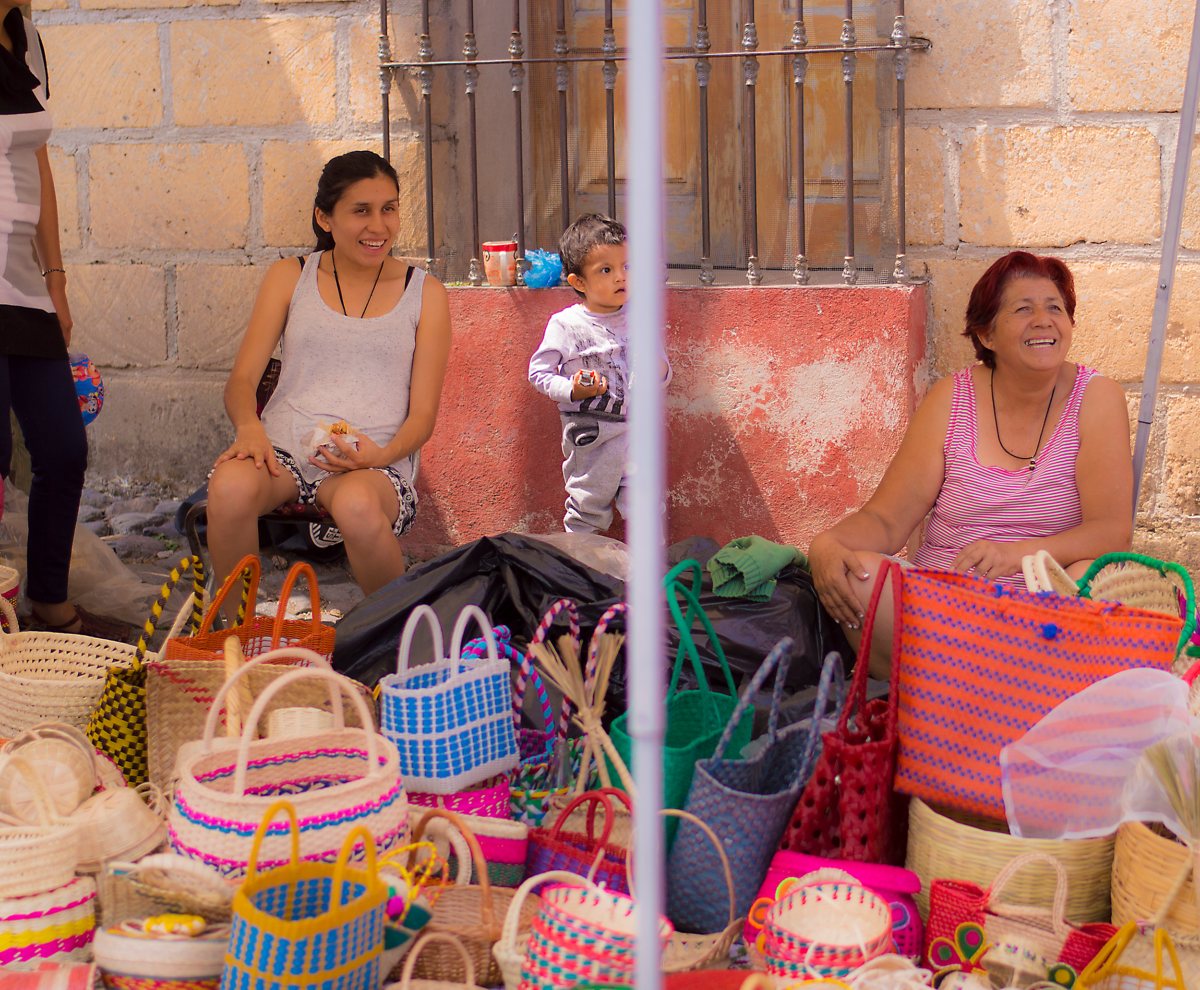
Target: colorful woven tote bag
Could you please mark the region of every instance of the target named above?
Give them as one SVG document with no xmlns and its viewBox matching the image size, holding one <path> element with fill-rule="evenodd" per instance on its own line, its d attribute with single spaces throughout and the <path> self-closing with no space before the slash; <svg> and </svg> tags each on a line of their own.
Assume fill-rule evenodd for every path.
<svg viewBox="0 0 1200 990">
<path fill-rule="evenodd" d="M 997 821 L 1005 820 L 999 757 L 1001 749 L 1021 736 L 1062 701 L 1104 677 L 1132 667 L 1171 668 L 1185 623 L 1179 617 L 1113 603 L 1010 588 L 964 574 L 894 566 L 903 591 L 897 621 L 901 640 L 892 665 L 899 670 L 899 751 L 894 785 L 899 792 Z"/>
<path fill-rule="evenodd" d="M 820 747 L 821 719 L 830 713 L 830 699 L 837 695 L 831 714 L 839 715 L 844 693 L 841 657 L 833 652 L 825 659 L 812 720 L 778 731 L 779 711 L 794 642 L 787 637 L 779 641 L 749 681 L 712 758 L 698 761 L 685 809 L 713 829 L 727 852 L 733 876 L 735 916 L 747 915 L 816 759 Z M 699 827 L 685 819 L 680 825 L 669 856 L 667 914 L 679 930 L 700 933 L 718 932 L 730 924 L 726 906 L 712 893 L 724 883 L 724 868 L 711 842 Z M 743 714 L 752 711 L 756 696 L 773 673 L 774 687 L 764 746 L 750 759 L 727 758 L 726 753 L 733 726 Z"/>
<path fill-rule="evenodd" d="M 892 662 L 889 698 L 866 700 L 869 660 L 876 613 L 891 570 L 881 567 L 872 591 L 848 697 L 835 729 L 823 734 L 821 754 L 795 808 L 780 848 L 812 855 L 871 863 L 884 863 L 902 860 L 903 815 L 891 789 L 897 744 L 896 711 L 898 663 Z M 890 581 L 894 606 L 898 615 L 900 590 L 896 580 Z M 899 645 L 898 624 L 893 627 L 893 657 Z"/>
<path fill-rule="evenodd" d="M 169 638 L 159 656 L 146 663 L 146 726 L 149 780 L 161 789 L 168 792 L 179 747 L 202 736 L 210 705 L 228 674 L 223 650 L 229 637 L 236 637 L 240 654 L 252 659 L 283 647 L 297 647 L 310 650 L 328 661 L 332 656 L 333 628 L 320 623 L 321 605 L 315 574 L 307 563 L 299 562 L 286 574 L 275 616 L 243 618 L 247 609 L 253 611 L 258 588 L 259 558 L 247 556 L 220 589 L 195 636 Z M 320 708 L 328 693 L 323 683 L 307 682 L 294 686 L 286 696 L 279 696 L 270 713 L 282 708 Z M 296 656 L 285 651 L 271 664 L 257 666 L 249 677 L 247 690 L 252 697 L 261 693 L 269 683 L 286 672 Z M 231 630 L 213 632 L 212 627 L 226 598 L 240 586 L 242 590 L 241 619 Z M 287 620 L 286 607 L 297 587 L 307 585 L 313 619 Z"/>
<path fill-rule="evenodd" d="M 109 669 L 98 703 L 87 724 L 86 734 L 94 746 L 109 757 L 121 771 L 130 787 L 146 782 L 148 778 L 146 717 L 146 665 L 148 646 L 172 592 L 189 571 L 193 579 L 193 590 L 190 602 L 182 609 L 168 637 L 179 635 L 186 627 L 195 629 L 199 623 L 204 595 L 203 563 L 198 556 L 181 558 L 162 586 L 138 641 L 135 657 L 129 666 L 115 666 Z"/>
<path fill-rule="evenodd" d="M 245 879 L 234 896 L 229 948 L 220 987 L 227 990 L 377 990 L 381 980 L 380 965 L 388 888 L 377 871 L 375 845 L 369 832 L 360 826 L 347 834 L 333 863 L 307 862 L 301 857 L 301 833 L 296 809 L 282 799 L 269 807 L 255 833 Z M 283 865 L 260 872 L 259 856 L 265 837 L 281 813 L 286 814 L 290 855 Z M 351 865 L 351 859 L 366 855 L 360 867 Z"/>
<path fill-rule="evenodd" d="M 379 683 L 381 730 L 399 752 L 401 775 L 410 789 L 435 794 L 447 794 L 472 787 L 491 777 L 511 771 L 519 761 L 512 711 L 512 694 L 508 662 L 500 658 L 490 622 L 480 608 L 470 604 L 461 611 L 451 637 L 450 654 L 446 654 L 436 613 L 425 604 L 412 611 L 400 640 L 397 673 L 385 676 Z M 415 633 L 422 620 L 428 624 L 432 635 L 434 655 L 429 663 L 413 664 L 410 654 Z M 465 658 L 462 654 L 465 630 L 473 619 L 484 632 L 488 647 L 485 659 Z"/>
<path fill-rule="evenodd" d="M 737 706 L 737 690 L 726 657 L 713 627 L 699 602 L 703 570 L 695 560 L 684 560 L 664 577 L 667 603 L 680 637 L 680 641 L 666 698 L 666 722 L 663 746 L 663 807 L 680 809 L 686 800 L 697 761 L 712 755 Z M 711 689 L 692 634 L 693 626 L 699 620 L 720 666 L 727 694 Z M 628 730 L 628 712 L 623 712 L 613 721 L 609 731 L 614 747 L 626 767 L 632 766 L 632 739 Z M 752 717 L 737 720 L 730 737 L 729 748 L 738 754 L 749 740 L 752 730 Z M 699 686 L 693 690 L 683 690 L 678 686 L 686 658 Z M 679 821 L 672 819 L 666 825 L 668 837 L 673 837 Z M 614 781 L 618 775 L 610 768 Z"/>
<path fill-rule="evenodd" d="M 195 634 L 184 637 L 172 637 L 163 648 L 163 658 L 169 661 L 192 660 L 222 662 L 225 640 L 231 635 L 238 637 L 244 656 L 252 658 L 262 653 L 283 647 L 300 647 L 311 650 L 329 659 L 332 655 L 335 635 L 333 627 L 321 622 L 320 601 L 316 575 L 310 564 L 298 561 L 290 570 L 281 589 L 279 606 L 274 617 L 255 614 L 261 568 L 258 555 L 247 555 L 234 568 L 215 596 Z M 227 598 L 239 584 L 244 584 L 244 609 L 239 612 L 239 623 L 231 628 L 214 630 L 214 625 Z M 307 584 L 312 608 L 312 617 L 308 619 L 286 619 L 286 606 L 294 588 L 302 577 Z"/>
<path fill-rule="evenodd" d="M 353 830 L 365 827 L 382 853 L 405 842 L 408 834 L 408 803 L 394 746 L 373 729 L 371 717 L 355 682 L 323 666 L 323 659 L 310 651 L 288 648 L 315 666 L 292 669 L 271 683 L 256 700 L 235 743 L 215 740 L 218 716 L 227 696 L 256 665 L 274 657 L 268 653 L 241 667 L 222 688 L 212 703 L 202 741 L 180 753 L 179 778 L 168 820 L 168 839 L 174 852 L 199 861 L 227 878 L 240 878 L 246 872 L 252 846 L 262 848 L 258 866 L 273 866 L 288 862 L 289 832 L 278 826 L 270 828 L 255 842 L 260 821 L 280 795 L 287 795 L 298 815 L 299 846 L 304 859 L 333 862 L 345 837 Z M 275 695 L 302 680 L 324 683 L 334 718 L 332 728 L 302 737 L 253 738 Z M 347 727 L 342 707 L 348 698 L 364 728 Z"/>
</svg>

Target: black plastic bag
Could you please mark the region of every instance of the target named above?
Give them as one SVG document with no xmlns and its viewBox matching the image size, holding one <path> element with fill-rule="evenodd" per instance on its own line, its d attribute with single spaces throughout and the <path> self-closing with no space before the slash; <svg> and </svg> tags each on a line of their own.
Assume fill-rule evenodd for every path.
<svg viewBox="0 0 1200 990">
<path fill-rule="evenodd" d="M 507 533 L 473 542 L 416 567 L 364 600 L 338 623 L 333 665 L 340 671 L 370 685 L 394 670 L 399 639 L 410 611 L 421 603 L 432 606 L 447 634 L 463 605 L 478 604 L 495 622 L 512 628 L 514 645 L 523 648 L 548 606 L 559 597 L 573 599 L 579 608 L 585 642 L 605 608 L 624 597 L 624 582 L 582 564 L 566 553 L 532 536 Z M 838 648 L 847 659 L 853 657 L 839 630 L 820 610 L 810 576 L 802 568 L 790 567 L 781 572 L 773 597 L 765 603 L 714 596 L 707 571 L 700 600 L 716 630 L 737 683 L 754 671 L 781 637 L 791 636 L 797 645 L 788 679 L 789 693 L 816 684 L 825 652 Z M 691 539 L 672 546 L 667 552 L 670 563 L 693 556 L 703 564 L 719 547 L 711 540 Z M 623 658 L 612 674 L 608 711 L 613 714 L 624 709 L 625 673 Z M 701 635 L 697 640 L 701 658 L 713 686 L 723 689 L 715 656 Z M 664 679 L 668 677 L 679 638 L 668 619 L 669 642 L 663 656 Z M 414 655 L 430 654 L 431 646 L 423 624 L 414 641 Z M 695 683 L 689 665 L 680 682 L 685 686 Z"/>
</svg>

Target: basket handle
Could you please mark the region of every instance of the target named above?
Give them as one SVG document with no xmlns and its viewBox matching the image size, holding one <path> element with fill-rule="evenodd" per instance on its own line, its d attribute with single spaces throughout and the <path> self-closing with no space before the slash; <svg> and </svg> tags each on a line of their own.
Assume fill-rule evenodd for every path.
<svg viewBox="0 0 1200 990">
<path fill-rule="evenodd" d="M 328 661 L 322 656 L 309 649 L 298 647 L 288 647 L 267 652 L 249 660 L 222 684 L 209 707 L 203 738 L 207 751 L 211 751 L 220 714 L 225 705 L 225 700 L 231 689 L 253 668 L 285 658 L 302 660 L 313 666 L 331 669 Z M 337 701 L 340 705 L 341 698 L 339 694 Z"/>
<path fill-rule="evenodd" d="M 7 649 L 7 640 L 10 635 L 14 635 L 20 632 L 19 621 L 16 612 L 8 599 L 0 594 L 0 614 L 4 620 L 4 628 L 0 630 L 0 650 Z"/>
<path fill-rule="evenodd" d="M 723 844 L 711 827 L 699 817 L 685 810 L 664 808 L 658 813 L 662 816 L 678 818 L 695 826 L 702 831 L 716 850 L 721 863 L 728 893 L 729 917 L 728 926 L 732 926 L 736 920 L 736 901 L 731 866 Z M 630 896 L 636 900 L 633 854 L 632 848 L 627 858 L 627 877 L 630 889 Z"/>
<path fill-rule="evenodd" d="M 470 850 L 475 873 L 479 881 L 480 895 L 481 919 L 491 938 L 497 937 L 499 933 L 496 923 L 486 859 L 473 832 L 460 815 L 446 809 L 434 807 L 423 814 L 415 827 L 412 839 L 414 843 L 419 842 L 424 835 L 428 823 L 438 818 L 448 821 L 465 839 Z"/>
<path fill-rule="evenodd" d="M 190 571 L 193 579 L 193 591 L 191 597 L 176 618 L 177 623 L 182 615 L 189 617 L 193 629 L 198 628 L 199 613 L 204 593 L 204 568 L 202 560 L 196 555 L 182 557 L 172 569 L 163 584 L 140 633 L 131 667 L 135 671 L 141 670 L 149 650 L 149 645 L 156 631 L 163 612 L 173 592 L 180 584 L 184 576 Z M 176 635 L 176 625 L 172 623 L 171 639 Z"/>
<path fill-rule="evenodd" d="M 366 874 L 368 887 L 378 886 L 381 882 L 378 877 L 376 844 L 370 832 L 365 826 L 358 825 L 344 839 L 334 866 L 332 889 L 337 899 L 339 907 L 346 907 L 348 903 L 346 899 L 347 870 L 351 869 L 349 861 L 360 843 L 363 844 L 365 861 L 361 869 Z"/>
<path fill-rule="evenodd" d="M 359 692 L 354 690 L 355 682 L 325 666 L 321 667 L 293 669 L 276 679 L 260 694 L 246 719 L 238 749 L 233 789 L 238 797 L 244 796 L 251 738 L 271 699 L 288 684 L 307 679 L 325 680 L 329 686 L 331 700 L 340 692 L 350 697 L 358 715 L 366 741 L 368 767 L 364 777 L 375 777 L 384 772 L 379 765 L 379 735 L 374 729 L 370 713 Z M 345 729 L 344 713 L 334 700 L 335 714 L 334 726 L 336 730 Z"/>
<path fill-rule="evenodd" d="M 290 852 L 289 865 L 296 866 L 300 861 L 300 833 L 297 815 L 293 804 L 289 801 L 281 799 L 276 801 L 266 810 L 255 832 L 248 857 L 244 882 L 249 884 L 258 874 L 258 861 L 262 844 L 275 820 L 281 812 L 287 815 L 290 838 Z M 289 892 L 289 905 L 291 897 Z"/>
<path fill-rule="evenodd" d="M 790 665 L 794 641 L 789 637 L 783 637 L 776 644 L 745 686 L 729 718 L 712 755 L 712 759 L 723 759 L 727 748 L 740 721 L 748 712 L 756 695 L 761 689 L 770 675 L 775 674 L 773 693 L 766 737 L 769 744 L 774 742 L 777 733 L 778 713 L 787 672 Z"/>
<path fill-rule="evenodd" d="M 213 623 L 219 614 L 225 600 L 239 581 L 244 581 L 245 588 L 243 597 L 246 602 L 253 603 L 257 601 L 258 590 L 261 573 L 261 563 L 257 554 L 247 554 L 229 573 L 223 584 L 214 597 L 208 609 L 204 615 L 197 634 L 205 635 L 211 632 Z"/>
<path fill-rule="evenodd" d="M 271 634 L 271 648 L 275 649 L 281 647 L 287 607 L 296 584 L 302 576 L 308 585 L 312 615 L 311 633 L 318 632 L 322 628 L 320 599 L 317 576 L 311 565 L 303 561 L 297 561 L 289 571 L 281 589 L 279 602 Z"/>
<path fill-rule="evenodd" d="M 619 794 L 626 796 L 612 787 L 584 792 L 576 796 L 566 805 L 555 820 L 547 839 L 553 841 L 557 840 L 569 817 L 575 809 L 588 804 L 587 835 L 588 841 L 606 849 L 615 821 L 615 810 L 610 799 Z M 604 824 L 599 838 L 594 835 L 595 815 L 598 807 L 602 807 L 605 812 Z"/>
<path fill-rule="evenodd" d="M 865 706 L 869 663 L 871 654 L 875 621 L 884 586 L 890 581 L 893 600 L 892 660 L 890 666 L 890 684 L 887 703 L 887 720 L 889 728 L 894 728 L 896 722 L 899 690 L 899 674 L 900 640 L 902 624 L 902 603 L 901 586 L 903 572 L 899 562 L 887 561 L 878 571 L 864 619 L 858 655 L 853 669 L 850 689 L 838 720 L 838 733 L 843 734 L 848 731 L 851 717 Z"/>
<path fill-rule="evenodd" d="M 405 958 L 398 987 L 402 990 L 407 990 L 410 986 L 417 959 L 429 943 L 442 942 L 453 946 L 462 957 L 465 973 L 465 983 L 461 990 L 475 990 L 475 968 L 472 959 L 459 939 L 445 932 L 430 931 L 422 934 L 412 946 Z"/>
<path fill-rule="evenodd" d="M 1042 852 L 1028 852 L 1014 858 L 1007 863 L 984 893 L 983 910 L 1001 917 L 1018 919 L 1045 916 L 1042 908 L 1025 908 L 999 903 L 999 897 L 1012 878 L 1022 869 L 1036 862 L 1052 866 L 1056 878 L 1054 899 L 1051 908 L 1051 925 L 1056 936 L 1066 937 L 1070 932 L 1065 917 L 1068 889 L 1068 879 L 1065 869 L 1056 857 Z"/>
<path fill-rule="evenodd" d="M 434 660 L 441 660 L 445 655 L 444 641 L 440 623 L 434 610 L 428 604 L 422 604 L 414 608 L 405 623 L 397 654 L 397 674 L 406 674 L 409 669 L 409 657 L 413 638 L 419 623 L 424 620 L 431 630 L 434 647 Z"/>
<path fill-rule="evenodd" d="M 0 766 L 9 765 L 23 778 L 33 797 L 35 806 L 41 825 L 47 826 L 62 820 L 58 816 L 54 805 L 40 777 L 29 762 L 15 753 L 0 754 Z"/>
<path fill-rule="evenodd" d="M 591 880 L 563 870 L 551 870 L 527 878 L 516 890 L 507 910 L 497 948 L 515 955 L 517 949 L 516 942 L 519 932 L 521 912 L 525 901 L 534 889 L 548 882 L 557 881 L 564 884 L 595 889 L 600 889 Z"/>
<path fill-rule="evenodd" d="M 478 605 L 468 604 L 460 611 L 453 629 L 451 639 L 450 657 L 456 674 L 464 669 L 462 649 L 466 630 L 473 618 L 482 632 L 487 649 L 487 660 L 499 662 L 496 638 L 492 625 L 488 617 Z"/>
<path fill-rule="evenodd" d="M 1184 624 L 1176 650 L 1177 657 L 1184 652 L 1197 626 L 1197 605 L 1194 585 L 1188 571 L 1177 563 L 1163 561 L 1146 555 L 1129 552 L 1117 552 L 1103 555 L 1093 561 L 1079 582 L 1080 596 L 1086 598 L 1091 597 L 1091 583 L 1103 568 L 1114 563 L 1136 563 L 1158 571 L 1162 575 L 1172 574 L 1179 580 L 1184 590 L 1185 598 L 1185 614 L 1182 618 Z"/>
<path fill-rule="evenodd" d="M 565 613 L 568 619 L 568 627 L 567 638 L 574 644 L 577 654 L 581 644 L 580 620 L 577 607 L 571 599 L 561 598 L 554 602 L 541 619 L 530 641 L 530 645 L 545 643 L 551 629 L 559 616 Z M 570 720 L 571 706 L 569 698 L 564 694 L 560 708 L 558 735 L 564 739 L 567 735 Z M 524 668 L 518 670 L 516 686 L 523 700 L 525 687 L 523 682 Z M 530 669 L 537 673 L 532 663 L 531 650 L 526 655 L 530 657 Z M 550 728 L 550 723 L 547 719 L 546 728 Z"/>
<path fill-rule="evenodd" d="M 722 646 L 711 622 L 699 601 L 702 573 L 699 564 L 694 560 L 685 560 L 670 571 L 664 579 L 667 603 L 680 637 L 680 641 L 668 690 L 668 699 L 675 694 L 684 656 L 688 657 L 698 682 L 698 688 L 707 695 L 711 693 L 692 633 L 693 624 L 698 619 L 715 654 L 725 678 L 728 696 L 736 697 L 737 689 Z M 692 584 L 690 588 L 678 578 L 685 570 L 692 572 Z M 681 595 L 687 603 L 686 617 L 682 612 L 679 602 Z"/>
</svg>

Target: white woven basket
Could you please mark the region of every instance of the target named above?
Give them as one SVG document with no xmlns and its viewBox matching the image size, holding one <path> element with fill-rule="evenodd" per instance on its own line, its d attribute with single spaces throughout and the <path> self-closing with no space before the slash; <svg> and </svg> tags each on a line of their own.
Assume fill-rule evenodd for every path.
<svg viewBox="0 0 1200 990">
<path fill-rule="evenodd" d="M 94 749 L 80 730 L 65 723 L 43 723 L 28 730 L 8 742 L 0 752 L 17 753 L 31 766 L 50 799 L 53 810 L 59 815 L 69 815 L 92 794 L 98 783 Z M 0 775 L 0 811 L 27 822 L 37 821 L 35 801 L 23 777 L 15 771 Z"/>
<path fill-rule="evenodd" d="M 58 820 L 54 814 L 48 796 L 33 770 L 18 756 L 0 754 L 0 771 L 10 766 L 23 775 L 38 805 L 39 822 L 35 824 L 21 822 L 7 816 L 0 816 L 0 897 L 21 897 L 44 892 L 63 886 L 73 879 L 78 859 L 79 837 L 75 824 Z"/>
<path fill-rule="evenodd" d="M 436 615 L 428 605 L 420 605 L 409 615 L 399 644 L 397 672 L 383 677 L 379 684 L 381 730 L 397 746 L 401 773 L 411 790 L 443 795 L 464 790 L 487 779 L 515 769 L 519 758 L 512 709 L 512 692 L 508 661 L 498 656 L 496 640 L 489 620 L 477 606 L 469 605 L 462 610 L 455 625 L 448 656 Z M 413 638 L 422 620 L 429 626 L 433 642 L 433 662 L 412 666 L 409 661 Z M 467 625 L 474 619 L 483 631 L 488 653 L 485 659 L 462 658 L 462 648 Z"/>
<path fill-rule="evenodd" d="M 81 635 L 43 632 L 20 632 L 16 614 L 7 600 L 0 596 L 0 613 L 13 633 L 0 632 L 0 738 L 11 738 L 40 723 L 58 721 L 83 729 L 99 699 L 108 670 L 113 667 L 129 667 L 136 656 L 136 647 Z"/>
<path fill-rule="evenodd" d="M 44 962 L 59 962 L 88 959 L 95 926 L 96 884 L 91 878 L 78 877 L 50 890 L 29 896 L 0 898 L 0 970 L 36 969 Z"/>
<path fill-rule="evenodd" d="M 215 978 L 221 976 L 231 928 L 227 924 L 209 925 L 196 936 L 147 933 L 139 920 L 130 920 L 118 925 L 96 931 L 93 949 L 95 961 L 106 974 L 161 980 L 195 980 Z"/>
<path fill-rule="evenodd" d="M 78 869 L 83 872 L 99 871 L 109 859 L 138 860 L 160 846 L 167 837 L 161 799 L 156 789 L 142 797 L 150 785 L 143 785 L 137 789 L 123 788 L 99 792 L 82 804 L 71 816 L 71 821 L 80 826 L 80 861 Z"/>
<path fill-rule="evenodd" d="M 330 730 L 334 725 L 334 717 L 332 713 L 323 709 L 308 707 L 287 707 L 275 709 L 268 714 L 267 736 L 272 738 L 289 737 L 301 737 Z"/>
<path fill-rule="evenodd" d="M 381 853 L 408 840 L 407 795 L 399 775 L 395 747 L 372 729 L 350 728 L 345 723 L 342 698 L 349 697 L 363 726 L 372 726 L 371 715 L 354 682 L 324 667 L 297 668 L 276 679 L 259 695 L 247 718 L 236 751 L 221 747 L 214 740 L 220 713 L 227 694 L 256 662 L 271 660 L 272 652 L 247 663 L 226 681 L 211 705 L 202 745 L 180 757 L 179 778 L 168 822 L 170 847 L 231 878 L 244 875 L 254 835 L 264 814 L 280 797 L 287 796 L 299 815 L 301 856 L 333 862 L 346 838 L 355 827 L 367 827 Z M 286 738 L 252 739 L 275 694 L 298 680 L 326 681 L 335 718 L 335 728 L 300 739 Z M 262 843 L 260 866 L 265 869 L 290 861 L 289 833 L 272 830 Z M 289 647 L 288 655 L 312 653 Z"/>
</svg>

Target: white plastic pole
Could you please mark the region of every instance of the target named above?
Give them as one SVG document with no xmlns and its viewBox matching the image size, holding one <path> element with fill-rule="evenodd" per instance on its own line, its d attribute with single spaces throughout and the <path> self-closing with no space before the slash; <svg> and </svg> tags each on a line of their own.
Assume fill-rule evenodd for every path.
<svg viewBox="0 0 1200 990">
<path fill-rule="evenodd" d="M 629 637 L 626 654 L 634 775 L 637 785 L 633 855 L 637 871 L 638 910 L 635 981 L 638 990 L 659 990 L 662 983 L 657 919 L 665 904 L 664 834 L 659 812 L 663 804 L 661 751 L 664 732 L 663 661 L 665 654 L 664 599 L 660 581 L 666 568 L 662 512 L 665 474 L 664 399 L 659 362 L 663 351 L 664 301 L 662 123 L 663 48 L 660 0 L 639 0 L 627 6 L 628 74 L 626 89 L 629 261 L 628 297 L 631 364 L 637 383 L 629 411 L 630 458 L 633 476 L 628 533 L 631 552 L 627 593 L 631 604 Z"/>
<path fill-rule="evenodd" d="M 1178 252 L 1183 209 L 1200 96 L 1200 0 L 1197 0 L 1192 32 L 1190 52 L 1179 125 L 1172 180 L 1163 232 L 1162 252 L 1138 418 L 1134 457 L 1134 518 L 1136 523 L 1138 497 L 1143 474 L 1150 431 L 1154 416 L 1170 301 Z"/>
</svg>

